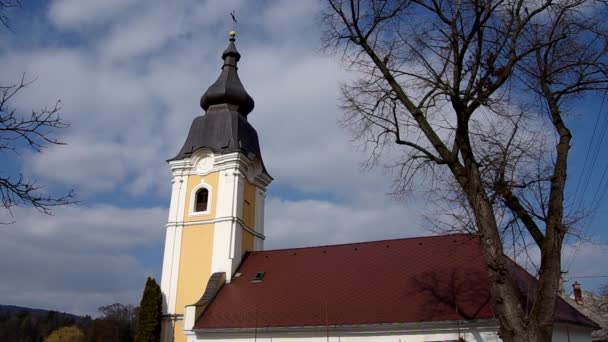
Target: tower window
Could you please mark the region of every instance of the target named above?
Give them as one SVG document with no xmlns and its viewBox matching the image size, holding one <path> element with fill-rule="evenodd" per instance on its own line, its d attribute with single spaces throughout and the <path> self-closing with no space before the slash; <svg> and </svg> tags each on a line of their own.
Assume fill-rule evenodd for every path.
<svg viewBox="0 0 608 342">
<path fill-rule="evenodd" d="M 208 206 L 209 194 L 209 190 L 205 188 L 201 188 L 196 192 L 195 207 L 195 212 L 202 212 L 207 211 Z"/>
</svg>

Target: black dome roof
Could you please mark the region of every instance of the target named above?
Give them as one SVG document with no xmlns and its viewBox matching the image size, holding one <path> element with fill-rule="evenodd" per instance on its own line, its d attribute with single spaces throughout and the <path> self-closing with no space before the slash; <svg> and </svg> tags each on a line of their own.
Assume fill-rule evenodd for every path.
<svg viewBox="0 0 608 342">
<path fill-rule="evenodd" d="M 254 108 L 254 100 L 246 91 L 239 78 L 237 71 L 237 63 L 242 55 L 236 50 L 234 34 L 231 34 L 229 46 L 224 51 L 222 55 L 224 62 L 221 73 L 217 80 L 206 91 L 201 98 L 200 104 L 204 111 L 208 111 L 213 105 L 228 105 L 231 109 L 235 110 L 243 116 L 247 116 Z"/>
<path fill-rule="evenodd" d="M 246 116 L 254 109 L 254 102 L 250 95 L 246 92 L 237 74 L 237 63 L 241 57 L 234 44 L 234 33 L 230 34 L 230 43 L 223 53 L 224 64 L 220 75 L 216 81 L 203 95 L 200 102 L 201 106 L 205 111 L 204 115 L 196 117 L 193 121 L 185 142 L 178 154 L 168 161 L 184 159 L 190 157 L 193 153 L 202 148 L 206 148 L 217 154 L 237 152 L 243 153 L 250 159 L 257 159 L 261 162 L 264 173 L 268 174 L 264 166 L 260 149 L 258 137 L 256 130 L 248 121 Z"/>
</svg>

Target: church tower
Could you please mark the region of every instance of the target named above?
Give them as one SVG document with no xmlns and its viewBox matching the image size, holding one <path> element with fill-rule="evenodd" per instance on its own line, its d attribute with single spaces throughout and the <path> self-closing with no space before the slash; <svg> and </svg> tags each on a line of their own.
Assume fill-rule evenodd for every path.
<svg viewBox="0 0 608 342">
<path fill-rule="evenodd" d="M 231 32 L 228 46 L 222 54 L 223 64 L 219 77 L 202 96 L 200 102 L 204 114 L 194 119 L 184 145 L 177 155 L 168 161 L 172 176 L 171 198 L 165 243 L 161 285 L 163 297 L 163 320 L 161 341 L 186 341 L 183 318 L 186 306 L 192 305 L 200 299 L 212 274 L 224 274 L 226 283 L 230 281 L 246 252 L 262 250 L 264 239 L 264 202 L 266 189 L 272 180 L 265 168 L 261 155 L 257 133 L 247 119 L 254 107 L 254 102 L 243 86 L 238 76 L 237 64 L 241 56 L 235 45 L 235 33 Z"/>
</svg>

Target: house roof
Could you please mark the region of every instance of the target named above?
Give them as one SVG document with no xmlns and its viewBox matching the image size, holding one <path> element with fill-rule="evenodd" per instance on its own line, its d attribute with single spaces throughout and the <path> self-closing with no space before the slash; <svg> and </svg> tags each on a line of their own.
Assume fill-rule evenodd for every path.
<svg viewBox="0 0 608 342">
<path fill-rule="evenodd" d="M 601 327 L 598 324 L 586 316 L 562 298 L 558 296 L 555 309 L 555 320 L 559 322 L 568 323 L 579 325 L 587 326 L 598 329 Z M 521 267 L 514 262 L 512 262 L 512 274 L 520 293 L 520 299 L 524 306 L 525 307 L 531 307 L 534 300 L 537 283 L 536 279 Z"/>
<path fill-rule="evenodd" d="M 582 290 L 583 303 L 577 303 L 574 299 L 564 295 L 562 298 L 573 307 L 600 325 L 602 329 L 591 332 L 592 341 L 608 341 L 608 313 L 604 307 L 606 300 L 603 296 L 595 294 L 591 292 Z"/>
<path fill-rule="evenodd" d="M 231 283 L 224 285 L 215 298 L 195 323 L 194 329 L 208 329 L 353 325 L 484 319 L 494 318 L 487 278 L 478 239 L 469 235 L 449 235 L 336 245 L 252 252 L 247 255 L 238 271 L 241 275 L 232 279 Z M 594 323 L 560 299 L 556 317 L 560 320 L 595 327 Z M 523 287 L 535 279 L 518 267 L 515 274 Z M 264 272 L 261 282 L 254 280 L 258 272 Z"/>
</svg>

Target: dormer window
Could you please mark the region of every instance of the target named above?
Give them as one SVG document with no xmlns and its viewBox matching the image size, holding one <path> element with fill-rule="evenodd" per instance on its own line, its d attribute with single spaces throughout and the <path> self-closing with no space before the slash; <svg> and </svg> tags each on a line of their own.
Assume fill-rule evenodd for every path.
<svg viewBox="0 0 608 342">
<path fill-rule="evenodd" d="M 196 192 L 195 205 L 194 211 L 197 212 L 203 212 L 207 211 L 208 207 L 209 197 L 209 190 L 205 188 L 201 188 Z"/>
</svg>

